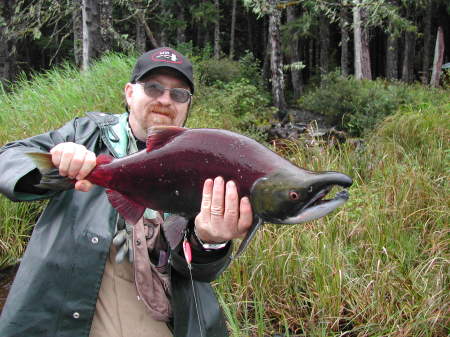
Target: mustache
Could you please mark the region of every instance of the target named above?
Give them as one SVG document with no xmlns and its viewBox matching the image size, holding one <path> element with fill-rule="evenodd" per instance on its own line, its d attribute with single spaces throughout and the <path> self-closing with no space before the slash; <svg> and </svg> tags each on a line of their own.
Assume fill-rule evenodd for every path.
<svg viewBox="0 0 450 337">
<path fill-rule="evenodd" d="M 170 117 L 174 117 L 176 112 L 171 109 L 160 105 L 153 105 L 149 108 L 151 112 L 162 114 L 166 115 Z"/>
</svg>

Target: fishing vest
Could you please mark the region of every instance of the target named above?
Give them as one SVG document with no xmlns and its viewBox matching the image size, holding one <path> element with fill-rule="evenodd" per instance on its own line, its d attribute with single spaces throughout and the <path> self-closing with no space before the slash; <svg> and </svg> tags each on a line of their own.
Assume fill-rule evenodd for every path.
<svg viewBox="0 0 450 337">
<path fill-rule="evenodd" d="M 170 282 L 168 272 L 168 260 L 167 245 L 160 234 L 162 222 L 170 213 L 163 213 L 147 208 L 144 213 L 143 217 L 132 227 L 132 234 L 133 265 L 136 289 L 140 297 L 149 311 L 150 315 L 156 320 L 163 321 L 169 321 L 172 314 L 169 298 L 170 296 Z M 119 116 L 119 122 L 111 126 L 107 130 L 107 136 L 114 151 L 113 155 L 118 158 L 135 153 L 138 149 L 135 138 L 129 126 L 128 120 L 129 114 L 125 113 Z M 118 228 L 118 224 L 116 224 L 116 232 Z M 124 220 L 120 219 L 118 223 Z"/>
</svg>

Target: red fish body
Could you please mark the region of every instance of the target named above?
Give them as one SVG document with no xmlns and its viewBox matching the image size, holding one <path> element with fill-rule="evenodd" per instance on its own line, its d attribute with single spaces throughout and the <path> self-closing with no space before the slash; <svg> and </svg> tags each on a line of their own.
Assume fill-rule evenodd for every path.
<svg viewBox="0 0 450 337">
<path fill-rule="evenodd" d="M 236 182 L 239 197 L 248 196 L 251 202 L 254 216 L 254 224 L 238 253 L 242 251 L 263 220 L 275 223 L 297 223 L 311 220 L 325 215 L 344 203 L 348 197 L 347 191 L 340 192 L 334 199 L 327 201 L 322 200 L 334 184 L 347 187 L 352 184 L 351 178 L 344 174 L 336 172 L 313 172 L 299 168 L 252 139 L 226 130 L 210 129 L 188 129 L 176 127 L 157 127 L 150 130 L 146 149 L 123 158 L 115 159 L 106 155 L 100 155 L 97 160 L 97 165 L 86 178 L 93 183 L 107 188 L 109 200 L 123 217 L 134 224 L 142 215 L 146 208 L 154 209 L 181 215 L 187 218 L 194 217 L 200 210 L 203 184 L 206 179 L 221 176 L 227 181 L 232 180 Z"/>
<path fill-rule="evenodd" d="M 146 208 L 158 209 L 191 217 L 199 212 L 203 186 L 205 179 L 221 176 L 226 180 L 235 180 L 240 196 L 249 196 L 251 187 L 256 180 L 271 173 L 280 166 L 293 165 L 250 138 L 244 137 L 225 130 L 203 129 L 181 129 L 178 135 L 172 138 L 166 134 L 169 141 L 159 148 L 157 144 L 152 148 L 152 135 L 149 142 L 150 148 L 120 159 L 110 160 L 100 157 L 99 164 L 86 179 L 96 184 L 118 192 Z M 160 138 L 164 132 L 169 133 L 174 130 L 169 128 L 158 135 Z"/>
</svg>

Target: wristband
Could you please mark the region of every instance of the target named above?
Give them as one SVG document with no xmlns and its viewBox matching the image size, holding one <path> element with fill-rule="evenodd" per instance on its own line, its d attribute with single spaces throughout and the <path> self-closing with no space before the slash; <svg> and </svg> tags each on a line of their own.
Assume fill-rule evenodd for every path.
<svg viewBox="0 0 450 337">
<path fill-rule="evenodd" d="M 209 250 L 216 250 L 223 249 L 228 243 L 228 241 L 223 242 L 219 243 L 206 243 L 201 240 L 198 236 L 195 229 L 195 225 L 194 227 L 193 234 L 196 240 L 201 246 L 204 250 L 208 251 Z"/>
</svg>

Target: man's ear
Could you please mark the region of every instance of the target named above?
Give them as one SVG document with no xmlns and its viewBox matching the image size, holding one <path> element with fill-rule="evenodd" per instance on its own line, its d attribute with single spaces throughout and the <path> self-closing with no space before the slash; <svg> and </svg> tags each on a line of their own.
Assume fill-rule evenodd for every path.
<svg viewBox="0 0 450 337">
<path fill-rule="evenodd" d="M 124 88 L 125 98 L 125 99 L 128 105 L 129 106 L 130 106 L 131 100 L 133 95 L 134 87 L 132 83 L 128 82 L 128 84 L 127 82 Z"/>
</svg>

